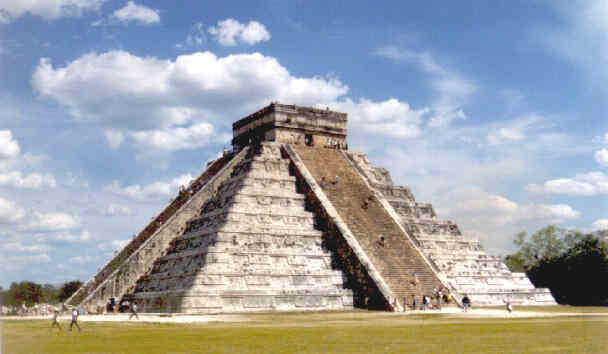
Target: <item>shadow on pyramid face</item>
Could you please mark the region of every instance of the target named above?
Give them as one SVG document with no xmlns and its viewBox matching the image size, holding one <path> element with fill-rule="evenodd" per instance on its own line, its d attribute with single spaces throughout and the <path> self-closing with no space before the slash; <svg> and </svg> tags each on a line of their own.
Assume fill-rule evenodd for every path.
<svg viewBox="0 0 608 354">
<path fill-rule="evenodd" d="M 309 186 L 304 180 L 300 173 L 292 164 L 290 170 L 292 175 L 296 176 L 297 182 L 297 191 L 302 194 L 306 195 L 306 209 L 314 214 L 315 218 L 315 228 L 323 231 L 322 248 L 331 254 L 331 268 L 341 271 L 344 277 L 344 281 L 343 288 L 348 289 L 353 292 L 353 306 L 357 308 L 376 310 L 383 310 L 387 308 L 387 303 L 374 282 L 370 277 L 367 271 L 346 241 L 341 233 Z M 327 178 L 321 178 L 319 182 L 323 184 L 322 188 L 328 189 L 332 188 L 332 184 L 335 180 L 331 181 Z"/>
</svg>

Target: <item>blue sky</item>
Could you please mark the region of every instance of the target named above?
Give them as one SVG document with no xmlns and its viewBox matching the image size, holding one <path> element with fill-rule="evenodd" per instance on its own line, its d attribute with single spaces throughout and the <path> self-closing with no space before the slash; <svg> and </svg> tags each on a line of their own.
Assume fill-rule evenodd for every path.
<svg viewBox="0 0 608 354">
<path fill-rule="evenodd" d="M 26 2 L 0 0 L 0 270 L 0 287 L 22 279 L 55 283 L 78 278 L 85 281 L 153 216 L 230 141 L 232 122 L 274 101 L 326 107 L 349 113 L 349 142 L 352 150 L 367 152 L 373 164 L 390 169 L 395 182 L 410 186 L 419 201 L 432 202 L 441 218 L 457 221 L 464 234 L 478 238 L 491 254 L 504 254 L 513 250 L 512 236 L 519 231 L 532 231 L 549 223 L 585 231 L 608 228 L 608 99 L 608 1 L 426 1 L 422 2 L 302 1 L 179 1 L 45 0 Z"/>
</svg>

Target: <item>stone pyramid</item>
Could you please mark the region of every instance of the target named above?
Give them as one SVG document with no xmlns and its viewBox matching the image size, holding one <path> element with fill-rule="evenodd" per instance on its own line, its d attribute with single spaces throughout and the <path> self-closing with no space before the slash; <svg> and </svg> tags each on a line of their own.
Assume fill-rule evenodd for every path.
<svg viewBox="0 0 608 354">
<path fill-rule="evenodd" d="M 430 295 L 434 289 L 446 288 L 458 298 L 466 293 L 480 305 L 501 305 L 506 301 L 523 304 L 555 304 L 548 289 L 535 289 L 524 273 L 511 273 L 498 257 L 487 255 L 476 240 L 465 238 L 453 222 L 437 220 L 431 204 L 417 203 L 408 188 L 394 185 L 387 170 L 371 166 L 364 154 L 348 151 L 346 141 L 346 113 L 274 103 L 233 124 L 233 149 L 209 164 L 204 172 L 186 188 L 141 232 L 105 265 L 68 300 L 69 304 L 93 308 L 107 303 L 109 298 L 137 300 L 143 312 L 173 312 L 186 313 L 342 309 L 357 308 L 399 310 L 414 297 L 419 301 L 422 295 Z"/>
</svg>

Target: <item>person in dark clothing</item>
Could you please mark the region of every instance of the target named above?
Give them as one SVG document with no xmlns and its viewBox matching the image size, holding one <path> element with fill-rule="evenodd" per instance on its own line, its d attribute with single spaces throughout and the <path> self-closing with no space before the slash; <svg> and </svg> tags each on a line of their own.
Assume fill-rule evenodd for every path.
<svg viewBox="0 0 608 354">
<path fill-rule="evenodd" d="M 465 293 L 465 295 L 462 299 L 462 303 L 464 313 L 465 311 L 466 313 L 471 306 L 471 301 L 469 297 Z"/>
<path fill-rule="evenodd" d="M 414 310 L 418 309 L 416 307 L 416 300 L 415 295 L 412 295 L 412 309 Z"/>
</svg>

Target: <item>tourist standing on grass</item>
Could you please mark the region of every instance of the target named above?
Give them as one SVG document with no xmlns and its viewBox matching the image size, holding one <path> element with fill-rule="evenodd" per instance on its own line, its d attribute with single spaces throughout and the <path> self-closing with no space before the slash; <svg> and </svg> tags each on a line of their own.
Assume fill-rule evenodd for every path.
<svg viewBox="0 0 608 354">
<path fill-rule="evenodd" d="M 442 307 L 442 302 L 443 294 L 441 288 L 438 292 L 437 297 L 437 306 L 440 311 Z"/>
<path fill-rule="evenodd" d="M 130 308 L 131 312 L 129 319 L 130 321 L 134 315 L 138 321 L 139 319 L 137 312 L 137 305 L 135 301 L 134 300 L 131 304 Z"/>
<path fill-rule="evenodd" d="M 415 295 L 412 295 L 412 308 L 413 310 L 417 310 L 416 305 L 416 300 Z"/>
<path fill-rule="evenodd" d="M 72 311 L 72 318 L 69 331 L 72 331 L 72 328 L 75 324 L 78 329 L 79 333 L 81 330 L 77 321 L 79 314 L 78 310 L 75 308 L 73 308 Z"/>
<path fill-rule="evenodd" d="M 465 294 L 463 298 L 462 299 L 463 312 L 467 312 L 468 310 L 471 306 L 471 301 L 469 297 Z"/>
<path fill-rule="evenodd" d="M 53 308 L 53 319 L 51 327 L 51 329 L 55 327 L 56 326 L 61 332 L 62 330 L 62 329 L 58 321 L 59 310 L 57 308 Z"/>
<path fill-rule="evenodd" d="M 512 304 L 510 302 L 506 302 L 506 310 L 510 313 L 512 313 L 513 309 Z"/>
</svg>

